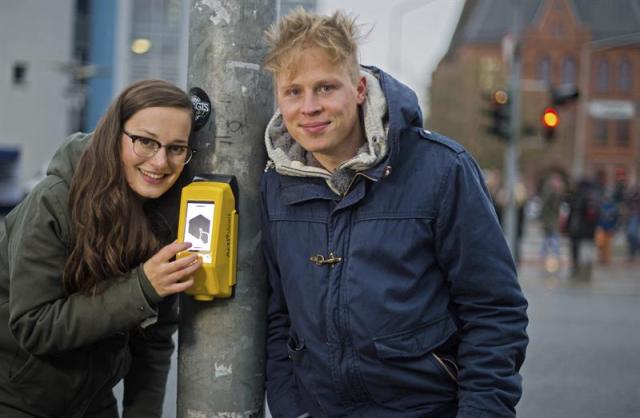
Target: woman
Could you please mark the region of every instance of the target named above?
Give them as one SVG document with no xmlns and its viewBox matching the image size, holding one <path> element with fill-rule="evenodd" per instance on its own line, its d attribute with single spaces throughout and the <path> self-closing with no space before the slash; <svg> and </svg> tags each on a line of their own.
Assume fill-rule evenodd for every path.
<svg viewBox="0 0 640 418">
<path fill-rule="evenodd" d="M 109 108 L 92 135 L 75 134 L 59 149 L 49 166 L 48 175 L 5 219 L 6 231 L 0 235 L 0 416 L 23 417 L 118 417 L 112 387 L 124 378 L 124 417 L 160 417 L 168 369 L 173 348 L 172 335 L 177 326 L 176 295 L 192 285 L 191 275 L 201 264 L 195 255 L 173 261 L 176 254 L 187 249 L 189 244 L 173 242 L 172 222 L 161 209 L 166 199 L 192 155 L 188 142 L 192 117 L 191 102 L 184 92 L 169 83 L 154 80 L 138 82 L 126 89 Z"/>
</svg>

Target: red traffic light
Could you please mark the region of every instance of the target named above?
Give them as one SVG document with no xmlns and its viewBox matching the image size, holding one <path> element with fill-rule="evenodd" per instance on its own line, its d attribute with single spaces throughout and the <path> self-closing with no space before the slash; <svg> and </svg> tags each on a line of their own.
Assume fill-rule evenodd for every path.
<svg viewBox="0 0 640 418">
<path fill-rule="evenodd" d="M 560 121 L 558 113 L 554 108 L 546 108 L 543 113 L 542 120 L 543 125 L 547 128 L 556 128 L 559 124 Z"/>
</svg>

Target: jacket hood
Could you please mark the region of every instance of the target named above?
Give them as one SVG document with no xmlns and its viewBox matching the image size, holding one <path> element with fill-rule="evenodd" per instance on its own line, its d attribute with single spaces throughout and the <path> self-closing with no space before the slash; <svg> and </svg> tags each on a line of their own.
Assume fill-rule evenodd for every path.
<svg viewBox="0 0 640 418">
<path fill-rule="evenodd" d="M 70 184 L 74 172 L 83 152 L 87 146 L 92 135 L 79 132 L 68 137 L 58 149 L 52 158 L 45 174 L 52 175 L 62 178 L 67 184 Z"/>
<path fill-rule="evenodd" d="M 387 73 L 373 66 L 363 67 L 374 74 L 378 79 L 385 96 L 387 103 L 388 130 L 387 135 L 387 142 L 389 150 L 389 155 L 388 160 L 393 164 L 394 157 L 398 154 L 399 140 L 401 132 L 411 127 L 423 128 L 422 112 L 420 108 L 416 94 L 412 89 L 394 78 Z"/>
</svg>

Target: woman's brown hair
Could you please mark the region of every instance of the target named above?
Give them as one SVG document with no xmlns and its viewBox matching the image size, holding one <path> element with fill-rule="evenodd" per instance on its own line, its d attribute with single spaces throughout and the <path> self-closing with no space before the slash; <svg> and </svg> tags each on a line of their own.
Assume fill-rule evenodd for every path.
<svg viewBox="0 0 640 418">
<path fill-rule="evenodd" d="M 192 106 L 189 98 L 182 90 L 167 82 L 159 80 L 145 80 L 133 84 L 124 90 L 111 105 L 98 124 L 89 145 L 83 154 L 71 182 L 69 196 L 71 238 L 68 257 L 65 264 L 62 278 L 65 289 L 69 292 L 98 293 L 105 282 L 110 279 L 121 277 L 157 252 L 161 244 L 152 231 L 141 201 L 130 188 L 125 178 L 121 158 L 121 145 L 122 131 L 127 120 L 140 110 L 152 107 L 168 107 L 182 109 L 192 113 Z"/>
</svg>

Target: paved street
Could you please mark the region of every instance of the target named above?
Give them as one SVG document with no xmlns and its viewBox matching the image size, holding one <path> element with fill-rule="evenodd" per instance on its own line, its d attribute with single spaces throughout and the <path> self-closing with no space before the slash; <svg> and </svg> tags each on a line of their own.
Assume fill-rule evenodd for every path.
<svg viewBox="0 0 640 418">
<path fill-rule="evenodd" d="M 640 285 L 640 262 L 628 263 L 624 255 L 623 241 L 618 240 L 615 253 L 617 259 L 609 266 L 596 266 L 592 280 L 588 282 L 576 282 L 568 278 L 568 249 L 565 242 L 562 248 L 563 254 L 560 271 L 554 275 L 545 274 L 538 257 L 541 238 L 536 228 L 529 228 L 529 234 L 523 246 L 523 261 L 520 271 L 521 282 L 530 304 L 529 313 L 530 319 L 529 334 L 531 340 L 523 369 L 524 387 L 523 398 L 517 409 L 519 418 L 640 417 Z"/>
</svg>

